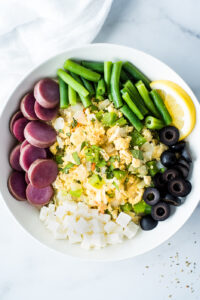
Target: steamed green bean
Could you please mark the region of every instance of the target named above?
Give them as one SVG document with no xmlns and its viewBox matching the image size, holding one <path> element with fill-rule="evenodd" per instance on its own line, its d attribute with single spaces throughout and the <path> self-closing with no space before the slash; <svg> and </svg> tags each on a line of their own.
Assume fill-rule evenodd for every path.
<svg viewBox="0 0 200 300">
<path fill-rule="evenodd" d="M 150 82 L 151 82 L 149 78 L 145 75 L 135 66 L 131 63 L 127 61 L 123 65 L 123 69 L 129 73 L 134 79 L 138 81 L 138 80 L 142 80 L 145 84 L 148 89 L 150 88 Z"/>
<path fill-rule="evenodd" d="M 147 108 L 148 108 L 155 117 L 160 118 L 160 115 L 157 109 L 154 104 L 149 95 L 149 93 L 144 83 L 141 80 L 136 83 L 136 86 L 140 94 L 140 95 L 143 99 Z"/>
<path fill-rule="evenodd" d="M 172 119 L 163 101 L 161 97 L 156 90 L 152 90 L 150 93 L 151 96 L 153 100 L 155 105 L 160 113 L 166 125 L 170 125 L 172 123 Z"/>
<path fill-rule="evenodd" d="M 137 118 L 137 117 L 130 109 L 127 105 L 125 105 L 121 107 L 120 110 L 124 115 L 136 129 L 136 130 L 140 132 L 142 130 L 143 126 L 142 122 Z"/>
<path fill-rule="evenodd" d="M 68 87 L 66 83 L 59 77 L 58 79 L 59 83 L 60 100 L 60 108 L 64 109 L 68 107 L 69 103 L 68 94 Z"/>
<path fill-rule="evenodd" d="M 85 88 L 81 83 L 81 82 L 76 81 L 72 76 L 61 69 L 58 69 L 57 74 L 62 80 L 70 86 L 81 95 L 85 97 L 89 95 L 89 93 L 87 89 L 85 89 Z"/>
<path fill-rule="evenodd" d="M 98 82 L 100 80 L 101 76 L 100 74 L 82 66 L 79 64 L 69 59 L 65 61 L 64 65 L 64 69 L 65 69 L 74 73 L 81 76 L 82 77 L 86 79 L 91 81 Z"/>
<path fill-rule="evenodd" d="M 120 75 L 122 66 L 122 62 L 120 61 L 113 63 L 113 65 L 111 77 L 111 91 L 112 99 L 116 108 L 120 108 L 123 104 L 123 103 L 120 92 L 120 85 L 119 87 L 120 79 Z"/>
<path fill-rule="evenodd" d="M 141 121 L 142 119 L 143 121 L 144 117 L 138 108 L 135 104 L 131 99 L 129 94 L 126 92 L 124 93 L 123 93 L 122 97 L 129 107 Z"/>
</svg>

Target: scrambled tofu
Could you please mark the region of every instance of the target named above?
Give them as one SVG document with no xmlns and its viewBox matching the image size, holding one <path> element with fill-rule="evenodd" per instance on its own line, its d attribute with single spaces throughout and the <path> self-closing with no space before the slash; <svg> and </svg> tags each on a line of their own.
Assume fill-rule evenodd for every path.
<svg viewBox="0 0 200 300">
<path fill-rule="evenodd" d="M 151 185 L 151 177 L 148 173 L 147 161 L 158 160 L 166 147 L 153 138 L 151 133 L 148 129 L 144 128 L 142 134 L 145 142 L 141 145 L 132 145 L 133 139 L 132 134 L 135 129 L 131 126 L 126 125 L 121 126 L 117 125 L 117 120 L 123 117 L 121 112 L 115 109 L 112 103 L 108 99 L 95 104 L 95 107 L 86 109 L 80 104 L 75 105 L 60 111 L 60 116 L 56 119 L 52 121 L 52 125 L 56 130 L 58 135 L 55 144 L 49 147 L 59 166 L 59 173 L 56 180 L 53 185 L 56 197 L 60 193 L 69 194 L 75 202 L 83 202 L 91 208 L 96 208 L 102 213 L 108 211 L 115 219 L 121 210 L 121 205 L 128 203 L 133 205 L 141 201 L 145 187 Z M 110 118 L 110 114 L 114 114 L 115 122 L 109 124 L 109 119 L 104 118 L 106 112 Z M 136 216 L 132 213 L 134 219 Z"/>
</svg>

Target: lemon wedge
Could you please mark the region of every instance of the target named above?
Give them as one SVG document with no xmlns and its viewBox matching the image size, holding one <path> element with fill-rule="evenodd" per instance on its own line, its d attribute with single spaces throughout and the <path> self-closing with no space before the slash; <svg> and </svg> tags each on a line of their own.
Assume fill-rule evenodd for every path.
<svg viewBox="0 0 200 300">
<path fill-rule="evenodd" d="M 173 82 L 166 80 L 159 80 L 151 82 L 150 86 L 152 89 L 156 89 L 162 98 L 172 118 L 172 124 L 179 129 L 180 133 L 180 140 L 184 139 L 190 134 L 193 129 L 195 125 L 196 119 L 196 112 L 194 104 L 191 98 L 183 88 Z"/>
</svg>

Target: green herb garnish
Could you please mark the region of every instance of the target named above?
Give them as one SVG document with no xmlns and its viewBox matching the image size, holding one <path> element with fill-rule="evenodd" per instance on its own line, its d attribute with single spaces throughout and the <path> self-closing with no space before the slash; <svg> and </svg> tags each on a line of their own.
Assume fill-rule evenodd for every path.
<svg viewBox="0 0 200 300">
<path fill-rule="evenodd" d="M 73 151 L 72 156 L 74 160 L 77 165 L 80 165 L 81 161 L 80 162 L 80 157 L 79 157 L 77 152 L 74 152 Z"/>
</svg>

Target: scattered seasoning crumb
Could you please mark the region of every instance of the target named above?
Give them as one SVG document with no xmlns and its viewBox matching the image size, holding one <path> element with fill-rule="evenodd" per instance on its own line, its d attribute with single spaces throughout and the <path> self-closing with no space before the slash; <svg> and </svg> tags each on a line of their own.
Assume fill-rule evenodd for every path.
<svg viewBox="0 0 200 300">
<path fill-rule="evenodd" d="M 191 264 L 191 262 L 187 261 L 185 261 L 185 264 L 188 268 Z"/>
<path fill-rule="evenodd" d="M 198 241 L 194 241 L 194 244 L 198 243 L 196 242 Z"/>
<path fill-rule="evenodd" d="M 186 284 L 186 288 L 189 288 L 191 286 L 187 285 Z"/>
<path fill-rule="evenodd" d="M 144 267 L 148 269 L 149 267 L 150 266 L 146 266 Z"/>
<path fill-rule="evenodd" d="M 171 244 L 169 241 L 168 245 L 170 246 Z"/>
<path fill-rule="evenodd" d="M 167 297 L 172 298 L 172 295 L 171 294 Z"/>
</svg>

